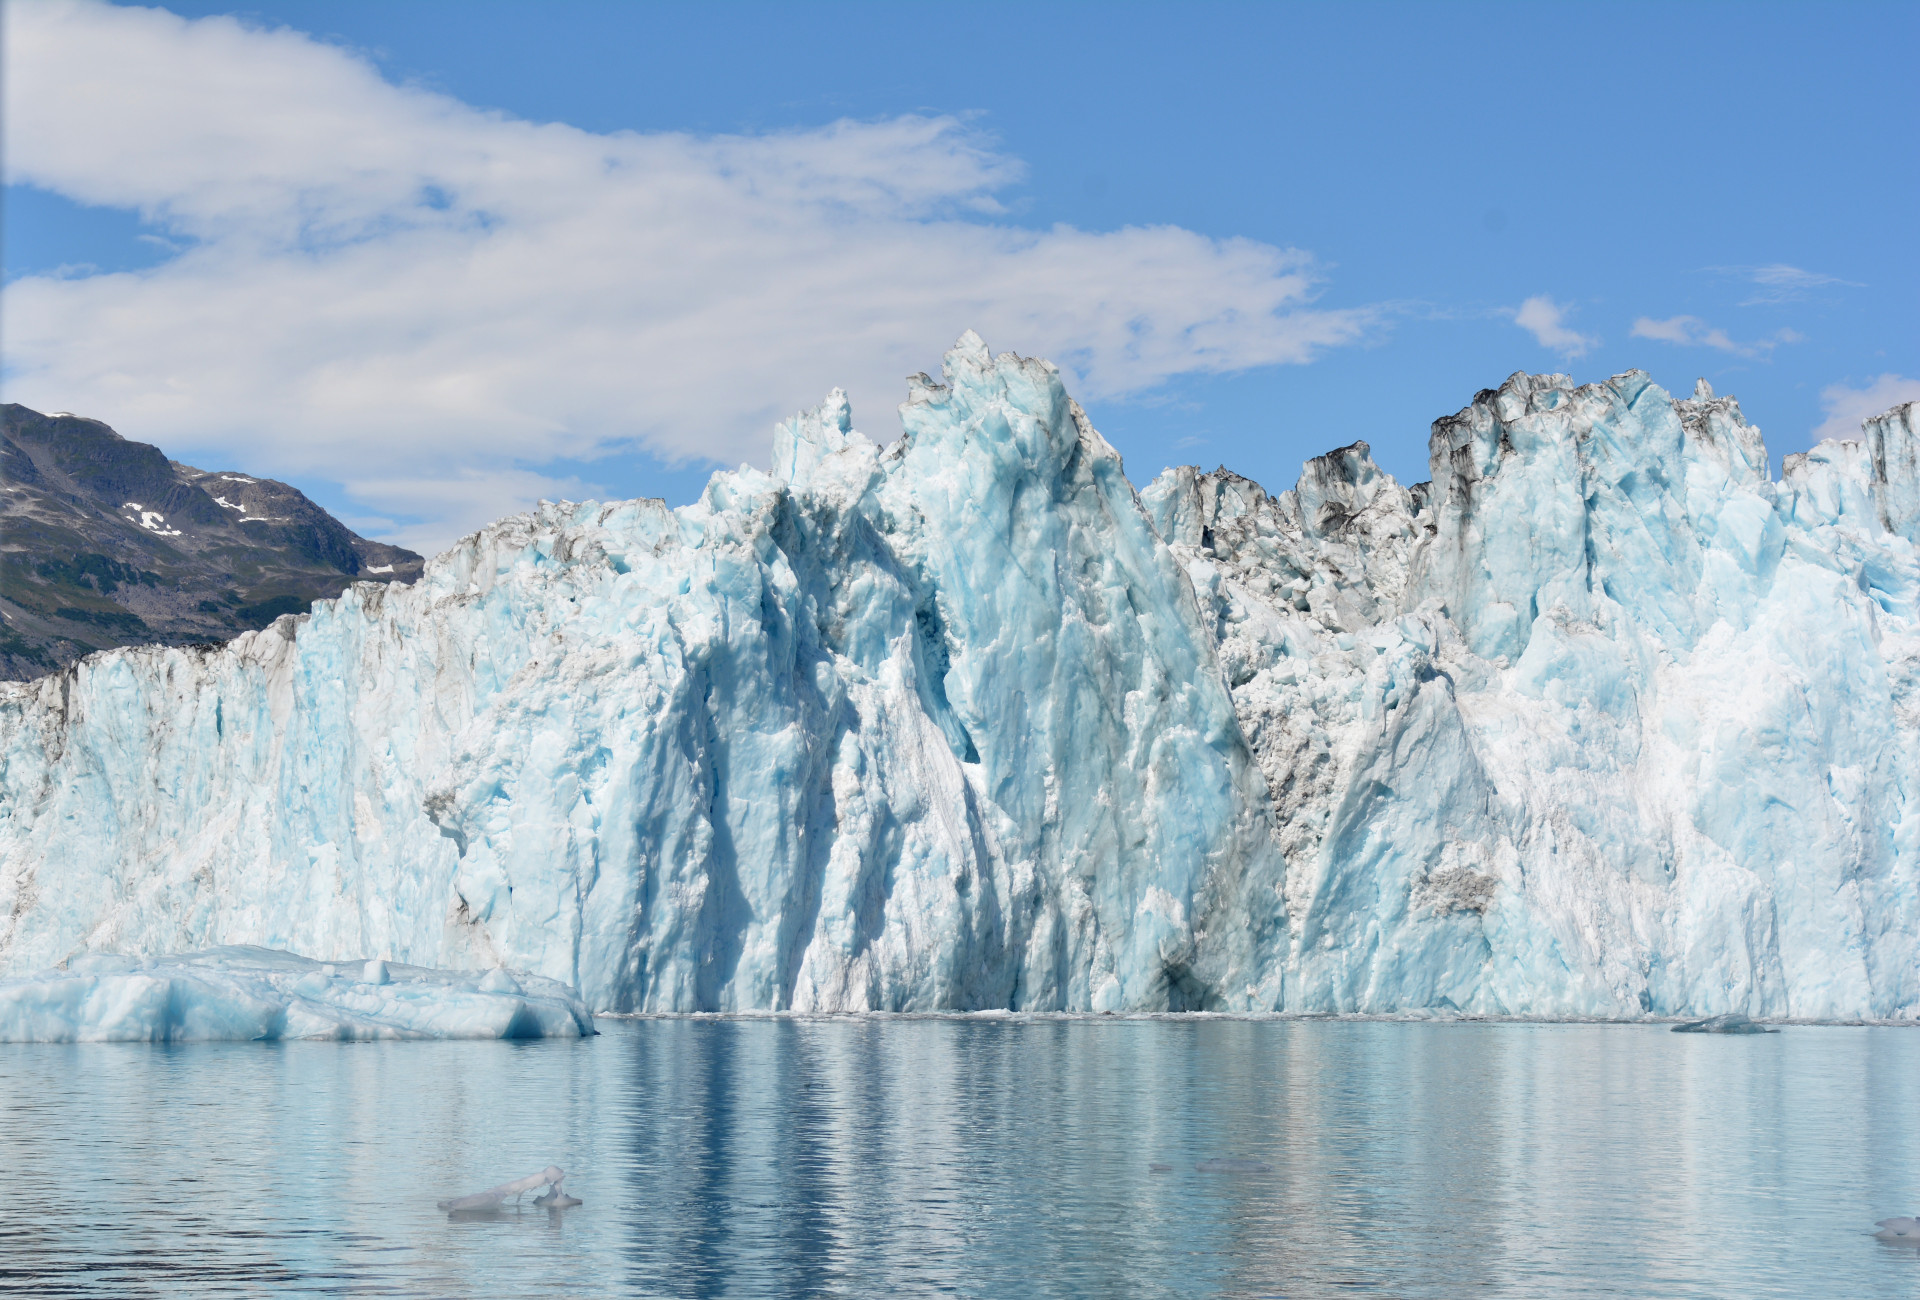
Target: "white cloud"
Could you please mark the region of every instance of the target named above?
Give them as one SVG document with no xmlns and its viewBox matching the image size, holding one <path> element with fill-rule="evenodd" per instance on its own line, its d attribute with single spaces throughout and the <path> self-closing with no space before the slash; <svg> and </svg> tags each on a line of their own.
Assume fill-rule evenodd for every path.
<svg viewBox="0 0 1920 1300">
<path fill-rule="evenodd" d="M 1708 326 L 1705 321 L 1691 315 L 1678 315 L 1664 320 L 1641 317 L 1634 322 L 1631 332 L 1632 337 L 1663 341 L 1684 346 L 1704 346 L 1742 357 L 1768 356 L 1774 348 L 1782 344 L 1800 342 L 1805 337 L 1792 330 L 1783 328 L 1766 338 L 1742 344 L 1728 336 L 1724 330 Z"/>
<path fill-rule="evenodd" d="M 1366 334 L 1376 312 L 1313 308 L 1320 277 L 1310 255 L 1244 239 L 1215 239 L 1176 227 L 1030 230 L 989 220 L 1021 166 L 955 118 L 907 117 L 754 137 L 590 131 L 524 121 L 387 81 L 364 58 L 289 30 L 261 30 L 224 17 L 187 21 L 165 11 L 55 1 L 7 6 L 5 148 L 10 177 L 88 203 L 133 208 L 184 251 L 143 272 L 24 277 L 8 287 L 3 314 L 10 400 L 85 411 L 160 446 L 231 452 L 232 463 L 283 477 L 320 476 L 347 484 L 371 512 L 414 511 L 413 541 L 432 546 L 540 494 L 582 487 L 537 473 L 553 459 L 587 460 L 635 443 L 670 461 L 763 459 L 771 422 L 839 384 L 853 392 L 863 427 L 888 434 L 905 374 L 934 363 L 962 328 L 1059 363 L 1075 390 L 1096 399 L 1145 391 L 1176 375 L 1301 362 Z"/>
<path fill-rule="evenodd" d="M 1825 287 L 1863 287 L 1857 283 L 1822 273 L 1814 272 L 1782 263 L 1753 267 L 1719 268 L 1743 276 L 1759 287 L 1759 292 L 1742 302 L 1742 306 L 1779 304 L 1800 299 L 1810 290 Z"/>
<path fill-rule="evenodd" d="M 1532 334 L 1539 344 L 1568 358 L 1577 358 L 1598 344 L 1598 339 L 1575 332 L 1564 323 L 1567 309 L 1557 304 L 1549 297 L 1542 295 L 1529 298 L 1513 313 L 1515 323 Z"/>
<path fill-rule="evenodd" d="M 1814 432 L 1814 442 L 1829 438 L 1856 439 L 1861 436 L 1860 422 L 1900 404 L 1920 400 L 1920 380 L 1895 374 L 1882 374 L 1858 389 L 1841 382 L 1822 389 L 1822 404 L 1827 416 Z"/>
<path fill-rule="evenodd" d="M 541 499 L 586 500 L 602 495 L 592 484 L 571 475 L 561 477 L 498 464 L 485 466 L 451 465 L 438 473 L 408 465 L 398 473 L 376 466 L 343 475 L 341 485 L 353 500 L 382 514 L 364 519 L 382 538 L 430 555 L 458 533 L 447 532 L 447 521 L 467 521 L 472 528 Z"/>
</svg>

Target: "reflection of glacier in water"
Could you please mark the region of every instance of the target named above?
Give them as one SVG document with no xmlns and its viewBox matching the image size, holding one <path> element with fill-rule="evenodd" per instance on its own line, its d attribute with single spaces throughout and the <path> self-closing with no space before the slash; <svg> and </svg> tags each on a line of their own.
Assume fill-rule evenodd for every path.
<svg viewBox="0 0 1920 1300">
<path fill-rule="evenodd" d="M 1365 1290 L 1398 1296 L 1910 1297 L 1920 1285 L 1920 1251 L 1873 1240 L 1873 1222 L 1920 1206 L 1920 1033 L 1888 1028 L 1791 1028 L 1769 1037 L 1674 1036 L 1664 1025 L 1513 1025 L 997 1017 L 602 1021 L 600 1038 L 541 1042 L 16 1046 L 0 1051 L 0 1159 L 22 1212 L 0 1218 L 0 1293 L 136 1296 L 250 1290 L 515 1296 L 925 1294 L 947 1287 L 960 1296 L 1333 1296 Z M 586 1204 L 563 1213 L 528 1207 L 450 1220 L 435 1199 L 553 1161 Z M 1211 1160 L 1270 1165 L 1203 1172 Z"/>
</svg>

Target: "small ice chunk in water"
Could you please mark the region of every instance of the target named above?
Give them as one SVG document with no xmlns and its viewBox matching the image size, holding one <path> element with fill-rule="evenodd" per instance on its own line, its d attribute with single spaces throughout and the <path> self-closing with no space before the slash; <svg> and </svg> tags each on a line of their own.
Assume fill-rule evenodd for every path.
<svg viewBox="0 0 1920 1300">
<path fill-rule="evenodd" d="M 1149 1163 L 1148 1169 L 1152 1173 L 1160 1173 L 1171 1172 L 1174 1167 L 1170 1164 L 1157 1162 Z"/>
<path fill-rule="evenodd" d="M 1756 1023 L 1742 1013 L 1728 1013 L 1675 1026 L 1672 1032 L 1681 1033 L 1749 1034 L 1760 1034 L 1777 1032 Z"/>
<path fill-rule="evenodd" d="M 1204 1173 L 1258 1173 L 1271 1172 L 1272 1166 L 1266 1162 L 1243 1158 L 1214 1158 L 1200 1161 L 1196 1166 L 1197 1171 Z"/>
<path fill-rule="evenodd" d="M 496 1207 L 509 1196 L 518 1197 L 542 1187 L 552 1188 L 549 1196 L 540 1198 L 535 1204 L 554 1204 L 550 1197 L 563 1197 L 566 1202 L 579 1204 L 574 1198 L 564 1196 L 561 1185 L 566 1173 L 556 1166 L 549 1166 L 538 1173 L 466 1196 L 437 1202 L 437 1208 L 453 1213 Z"/>
<path fill-rule="evenodd" d="M 1894 1217 L 1878 1221 L 1875 1226 L 1879 1230 L 1874 1234 L 1878 1239 L 1920 1246 L 1920 1217 Z"/>
</svg>

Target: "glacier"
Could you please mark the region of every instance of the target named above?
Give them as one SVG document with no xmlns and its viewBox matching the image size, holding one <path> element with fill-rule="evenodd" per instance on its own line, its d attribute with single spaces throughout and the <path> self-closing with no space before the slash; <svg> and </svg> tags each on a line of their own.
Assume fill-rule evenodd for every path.
<svg viewBox="0 0 1920 1300">
<path fill-rule="evenodd" d="M 424 969 L 375 959 L 334 964 L 255 947 L 234 945 L 191 954 L 150 958 L 101 953 L 79 953 L 60 968 L 25 977 L 0 978 L 0 1042 L 196 1042 L 221 1041 L 576 1038 L 594 1034 L 591 1013 L 570 990 L 549 979 L 504 971 L 458 972 Z"/>
<path fill-rule="evenodd" d="M 548 503 L 465 538 L 409 586 L 363 585 L 219 648 L 123 648 L 0 692 L 0 972 L 29 972 L 105 950 L 155 955 L 233 943 L 460 968 L 514 967 L 576 987 L 594 1011 L 1179 1010 L 1844 1019 L 1920 1018 L 1920 442 L 1910 404 L 1787 461 L 1775 481 L 1759 431 L 1705 384 L 1678 400 L 1636 370 L 1596 385 L 1520 373 L 1432 429 L 1432 482 L 1401 486 L 1357 443 L 1307 463 L 1297 486 L 1276 496 L 1227 471 L 1169 470 L 1139 491 L 1048 363 L 989 350 L 970 333 L 947 355 L 942 380 L 910 379 L 901 438 L 884 447 L 856 432 L 843 394 L 779 427 L 770 469 L 716 473 L 698 502 Z"/>
</svg>

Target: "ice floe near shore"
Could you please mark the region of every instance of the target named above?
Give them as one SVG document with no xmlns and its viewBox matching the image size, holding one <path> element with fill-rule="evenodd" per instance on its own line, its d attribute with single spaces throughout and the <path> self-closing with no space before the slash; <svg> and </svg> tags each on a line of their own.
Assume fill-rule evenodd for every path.
<svg viewBox="0 0 1920 1300">
<path fill-rule="evenodd" d="M 594 1033 L 590 1012 L 566 986 L 547 978 L 493 971 L 445 971 L 374 960 L 346 963 L 325 963 L 258 947 L 232 946 L 179 956 L 145 958 L 98 954 L 75 957 L 62 969 L 0 981 L 0 1042 L 159 1042 L 276 1040 L 483 1039 L 578 1037 Z"/>
</svg>

